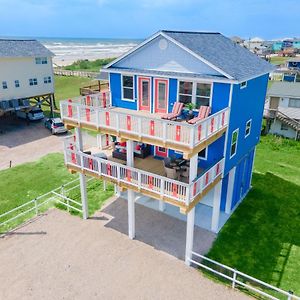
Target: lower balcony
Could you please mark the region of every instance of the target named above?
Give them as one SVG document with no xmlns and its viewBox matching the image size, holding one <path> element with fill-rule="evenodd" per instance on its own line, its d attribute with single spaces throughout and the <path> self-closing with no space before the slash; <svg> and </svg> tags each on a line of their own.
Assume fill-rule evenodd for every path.
<svg viewBox="0 0 300 300">
<path fill-rule="evenodd" d="M 65 146 L 65 163 L 68 169 L 73 172 L 80 172 L 86 175 L 109 181 L 117 185 L 123 189 L 129 189 L 152 198 L 163 201 L 176 206 L 180 208 L 181 213 L 188 213 L 222 178 L 224 160 L 222 159 L 206 170 L 198 168 L 198 177 L 190 183 L 188 176 L 180 176 L 186 174 L 179 174 L 177 179 L 168 178 L 165 171 L 164 162 L 151 156 L 143 159 L 138 157 L 134 159 L 134 167 L 127 166 L 125 161 L 112 157 L 111 151 L 104 151 L 97 148 L 87 148 L 84 152 L 77 150 L 75 144 L 67 143 Z M 99 157 L 100 150 L 103 158 Z"/>
</svg>

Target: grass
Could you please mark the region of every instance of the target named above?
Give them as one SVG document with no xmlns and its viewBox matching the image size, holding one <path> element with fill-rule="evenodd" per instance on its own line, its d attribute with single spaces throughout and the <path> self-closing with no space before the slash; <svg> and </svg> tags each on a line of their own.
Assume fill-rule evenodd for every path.
<svg viewBox="0 0 300 300">
<path fill-rule="evenodd" d="M 253 188 L 222 229 L 207 256 L 229 266 L 234 267 L 241 271 L 285 290 L 293 290 L 296 295 L 300 294 L 300 183 L 300 142 L 270 136 L 262 137 L 257 150 L 252 184 Z"/>
<path fill-rule="evenodd" d="M 54 154 L 49 154 L 43 157 L 36 162 L 26 163 L 6 170 L 0 171 L 0 214 L 10 210 L 27 202 L 62 185 L 67 183 L 71 180 L 75 179 L 78 175 L 73 175 L 69 173 L 64 165 L 63 156 L 64 155 L 56 153 Z M 107 190 L 103 191 L 102 181 L 92 181 L 88 185 L 88 194 L 89 214 L 91 215 L 102 206 L 105 200 L 113 195 L 113 186 L 110 184 L 107 185 Z M 75 200 L 80 201 L 80 192 L 78 187 L 72 191 L 70 191 L 68 195 Z M 27 216 L 10 225 L 18 225 L 28 217 L 28 214 Z M 34 212 L 29 216 L 29 217 L 33 216 Z M 5 217 L 0 221 L 0 222 L 4 221 Z M 5 227 L 6 231 L 9 227 Z M 57 206 L 61 208 L 63 206 Z M 21 209 L 18 213 L 22 211 Z"/>
<path fill-rule="evenodd" d="M 284 57 L 276 56 L 272 56 L 270 62 L 275 65 L 283 64 L 289 59 L 291 58 L 289 57 Z"/>
<path fill-rule="evenodd" d="M 78 71 L 82 71 L 99 72 L 100 68 L 104 66 L 114 60 L 116 58 L 106 58 L 104 59 L 99 59 L 91 61 L 87 60 L 79 60 L 75 62 L 70 65 L 64 67 L 64 69 L 69 70 Z"/>
</svg>

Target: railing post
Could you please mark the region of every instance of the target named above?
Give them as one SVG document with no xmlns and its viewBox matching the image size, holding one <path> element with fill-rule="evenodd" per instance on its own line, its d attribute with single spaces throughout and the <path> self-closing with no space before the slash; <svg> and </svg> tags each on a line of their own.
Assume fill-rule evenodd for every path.
<svg viewBox="0 0 300 300">
<path fill-rule="evenodd" d="M 99 129 L 100 125 L 99 127 L 100 122 L 99 115 L 99 111 L 96 107 L 95 109 L 96 115 L 96 128 Z"/>
<path fill-rule="evenodd" d="M 232 289 L 235 289 L 236 280 L 237 272 L 236 274 L 236 270 L 235 268 L 233 272 L 232 285 Z"/>
<path fill-rule="evenodd" d="M 116 130 L 119 134 L 120 128 L 120 122 L 119 115 L 120 114 L 116 113 Z"/>
<path fill-rule="evenodd" d="M 140 138 L 142 135 L 142 118 L 139 117 L 138 120 L 138 134 Z"/>
<path fill-rule="evenodd" d="M 106 181 L 105 180 L 101 181 L 103 182 L 103 191 L 106 191 Z"/>
<path fill-rule="evenodd" d="M 34 199 L 35 210 L 36 216 L 38 215 L 38 211 L 37 198 Z"/>
<path fill-rule="evenodd" d="M 190 142 L 189 140 L 190 144 L 190 148 L 193 148 L 195 144 L 195 126 L 194 124 L 191 128 L 190 126 Z"/>
<path fill-rule="evenodd" d="M 78 104 L 77 109 L 77 114 L 78 122 L 79 124 L 81 120 L 80 111 L 80 107 Z"/>
<path fill-rule="evenodd" d="M 167 122 L 164 121 L 163 124 L 163 141 L 167 141 Z"/>
<path fill-rule="evenodd" d="M 141 174 L 142 173 L 138 172 L 138 188 L 140 191 L 141 187 Z"/>
<path fill-rule="evenodd" d="M 82 172 L 84 168 L 83 156 L 84 155 L 80 154 L 80 159 L 81 167 L 80 165 Z"/>
</svg>

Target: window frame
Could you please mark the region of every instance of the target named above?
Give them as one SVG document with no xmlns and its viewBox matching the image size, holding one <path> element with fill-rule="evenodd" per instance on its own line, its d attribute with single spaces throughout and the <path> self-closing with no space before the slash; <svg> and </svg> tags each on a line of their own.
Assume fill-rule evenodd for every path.
<svg viewBox="0 0 300 300">
<path fill-rule="evenodd" d="M 2 81 L 2 88 L 3 90 L 8 89 L 8 86 L 7 81 Z"/>
<path fill-rule="evenodd" d="M 300 98 L 289 98 L 288 103 L 288 107 L 293 108 L 300 108 L 300 105 L 298 106 L 294 106 L 290 105 L 291 101 L 291 100 L 297 102 L 295 103 L 299 103 L 300 104 Z"/>
<path fill-rule="evenodd" d="M 245 138 L 246 138 L 251 134 L 252 124 L 252 119 L 250 119 L 246 122 L 245 133 Z M 249 127 L 249 131 L 247 135 L 247 125 L 249 122 L 250 124 L 248 127 Z"/>
<path fill-rule="evenodd" d="M 37 78 L 29 78 L 29 86 L 37 86 L 38 84 Z"/>
<path fill-rule="evenodd" d="M 239 130 L 239 128 L 238 128 L 234 130 L 231 135 L 230 151 L 230 159 L 234 157 L 236 155 L 238 146 Z M 237 137 L 236 142 L 235 152 L 233 154 L 232 151 L 233 141 L 233 137 L 235 133 L 237 133 Z"/>
<path fill-rule="evenodd" d="M 45 76 L 44 79 L 44 84 L 52 83 L 52 79 L 51 76 Z"/>
<path fill-rule="evenodd" d="M 282 122 L 281 121 L 280 130 L 283 131 L 288 131 L 289 129 L 288 125 L 287 125 Z M 283 130 L 283 125 L 285 127 Z"/>
<path fill-rule="evenodd" d="M 43 64 L 42 65 L 48 64 L 48 58 L 46 57 L 35 57 L 35 64 L 41 65 L 39 64 Z"/>
<path fill-rule="evenodd" d="M 240 83 L 240 89 L 245 89 L 247 86 L 247 81 L 244 81 Z"/>
<path fill-rule="evenodd" d="M 201 160 L 205 160 L 206 162 L 208 153 L 208 147 L 205 148 L 198 153 L 198 158 Z M 199 157 L 199 153 L 203 151 L 204 149 L 205 151 L 205 156 L 204 157 L 200 156 Z"/>
<path fill-rule="evenodd" d="M 122 101 L 133 102 L 135 102 L 136 98 L 135 100 L 135 76 L 130 74 L 121 74 L 121 93 Z M 130 87 L 125 87 L 125 88 L 130 89 L 132 89 L 133 92 L 133 99 L 125 98 L 124 96 L 124 77 L 132 77 L 133 81 L 133 86 L 132 88 Z"/>
<path fill-rule="evenodd" d="M 19 88 L 20 86 L 20 81 L 18 80 L 14 80 L 14 82 L 15 88 Z"/>
<path fill-rule="evenodd" d="M 207 106 L 211 107 L 213 94 L 213 82 L 207 82 L 195 80 L 186 80 L 178 79 L 177 77 L 177 102 L 180 102 L 180 95 L 187 96 L 191 96 L 191 103 L 195 105 L 196 105 L 196 103 L 197 97 L 202 97 L 206 98 L 206 97 L 207 96 L 197 96 L 197 88 L 197 84 L 205 84 L 210 85 L 210 95 L 211 96 L 207 97 L 209 99 L 209 105 Z M 184 94 L 180 93 L 180 82 L 191 82 L 192 84 L 192 94 Z M 195 108 L 194 111 L 196 111 L 200 108 Z"/>
</svg>

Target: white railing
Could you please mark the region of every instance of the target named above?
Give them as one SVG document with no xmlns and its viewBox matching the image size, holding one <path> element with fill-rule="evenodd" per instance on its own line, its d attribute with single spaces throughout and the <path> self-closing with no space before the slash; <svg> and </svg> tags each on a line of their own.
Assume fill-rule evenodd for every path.
<svg viewBox="0 0 300 300">
<path fill-rule="evenodd" d="M 285 296 L 284 297 L 288 300 L 300 300 L 300 297 L 297 296 L 290 292 L 287 292 L 281 289 L 260 280 L 246 274 L 228 266 L 220 263 L 209 258 L 194 252 L 191 254 L 201 260 L 199 262 L 192 258 L 188 258 L 190 262 L 204 269 L 220 276 L 230 281 L 233 289 L 240 286 L 250 291 L 252 291 L 267 298 L 276 300 L 281 299 L 273 295 Z M 225 271 L 227 271 L 227 274 L 221 272 L 220 270 L 215 270 L 221 268 Z M 209 262 L 211 266 L 203 263 L 203 261 Z M 273 296 L 270 292 L 272 290 Z M 263 289 L 259 289 L 260 286 Z M 253 282 L 254 284 L 249 283 Z"/>
<path fill-rule="evenodd" d="M 142 170 L 104 159 L 99 158 L 76 150 L 74 136 L 70 136 L 65 139 L 65 148 L 64 155 L 66 164 L 77 167 L 82 171 L 86 170 L 97 175 L 112 179 L 118 183 L 122 182 L 140 189 L 144 189 L 153 193 L 160 197 L 166 196 L 182 204 L 189 205 L 191 201 L 200 194 L 220 175 L 223 173 L 224 159 L 219 161 L 202 175 L 194 180 L 190 185 L 179 181 Z"/>
<path fill-rule="evenodd" d="M 60 106 L 61 116 L 63 120 L 69 120 L 81 124 L 86 124 L 91 125 L 98 129 L 110 129 L 118 133 L 128 133 L 136 136 L 140 138 L 148 138 L 160 141 L 164 143 L 168 142 L 186 146 L 192 149 L 193 148 L 218 132 L 227 127 L 229 115 L 229 108 L 226 108 L 193 125 L 186 122 L 169 121 L 157 118 L 153 118 L 143 115 L 139 115 L 137 111 L 120 112 L 110 107 L 104 108 L 99 106 L 85 105 L 77 102 L 65 101 L 61 101 Z"/>
<path fill-rule="evenodd" d="M 79 187 L 79 183 L 76 183 L 80 180 L 78 178 L 71 181 L 66 184 L 59 187 L 33 199 L 0 215 L 0 221 L 3 220 L 0 224 L 0 228 L 15 221 L 23 216 L 30 215 L 33 213 L 37 216 L 40 212 L 42 207 L 46 207 L 46 204 L 50 205 L 51 202 L 55 203 L 59 203 L 66 207 L 69 212 L 71 209 L 80 213 L 82 213 L 82 203 L 79 202 L 65 196 L 66 193 L 78 187 Z M 19 226 L 18 222 L 15 226 Z M 88 180 L 89 182 L 92 178 Z"/>
</svg>

